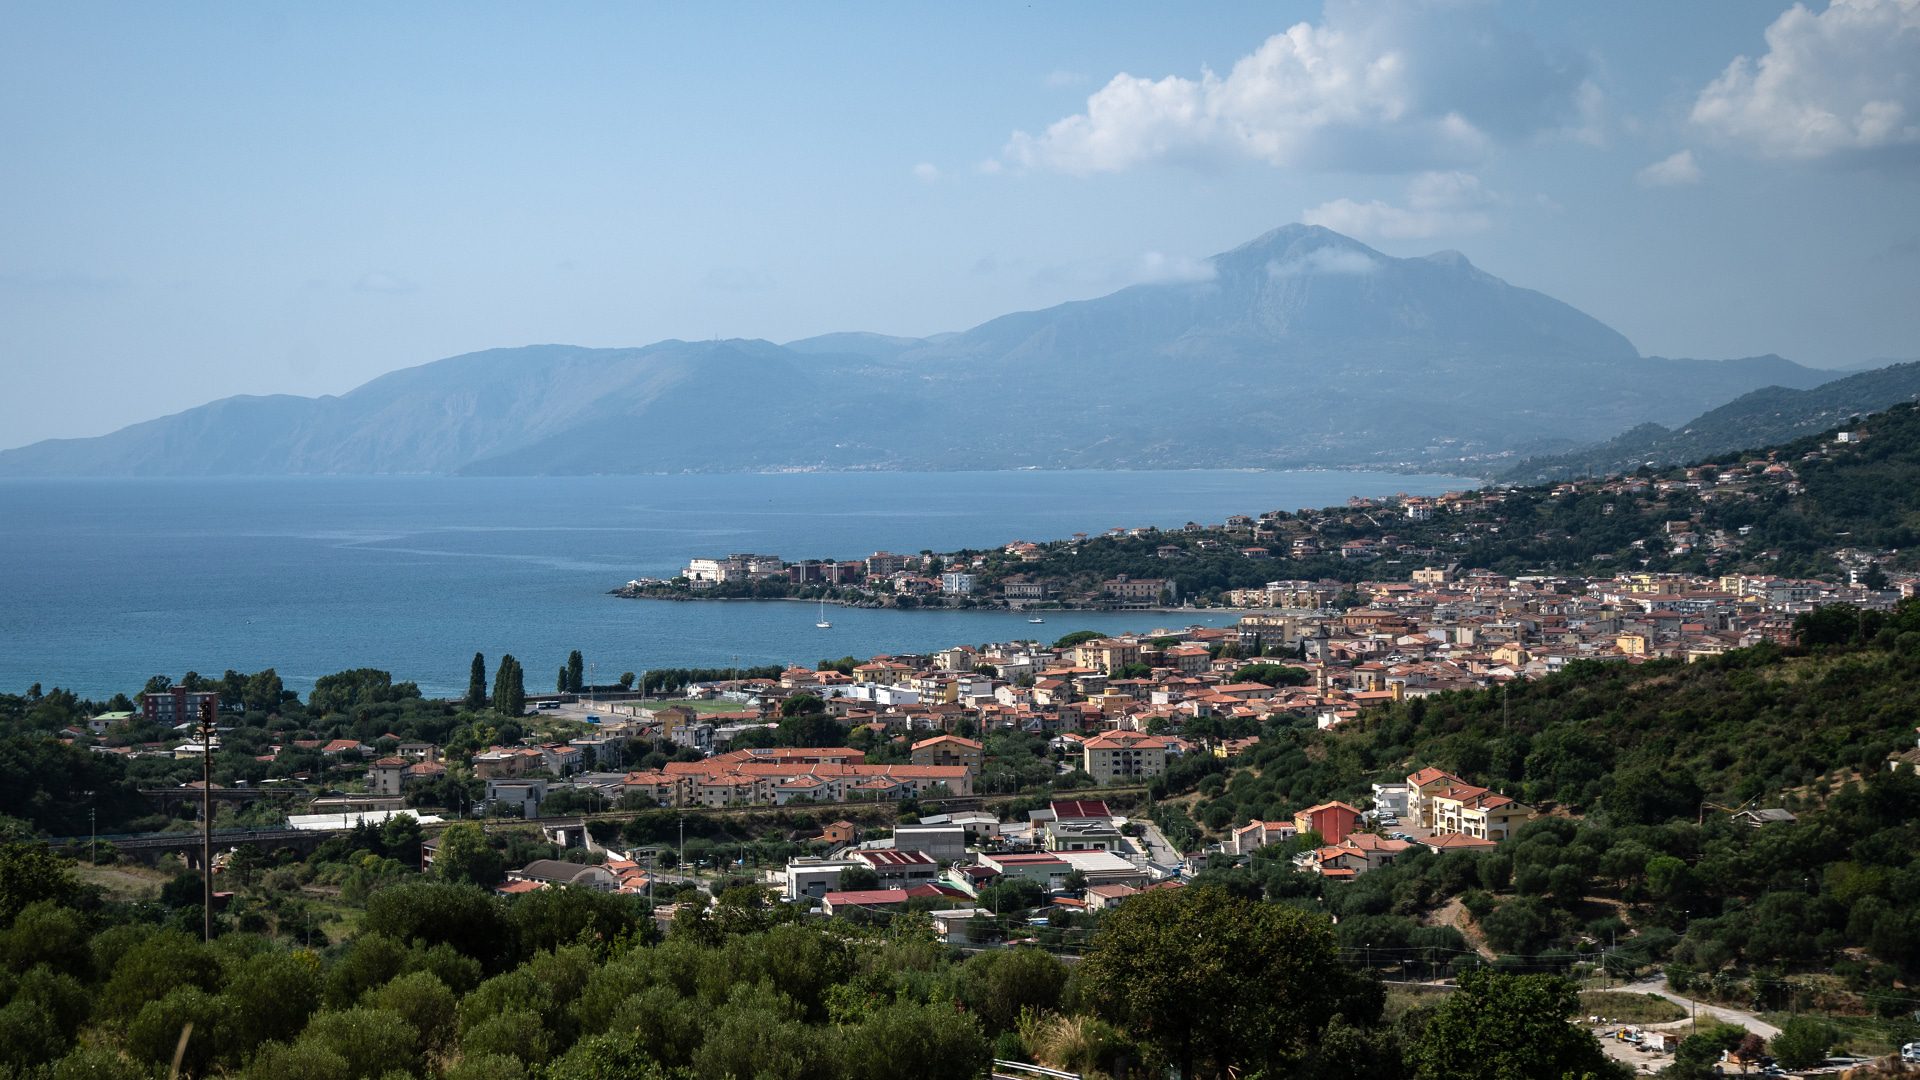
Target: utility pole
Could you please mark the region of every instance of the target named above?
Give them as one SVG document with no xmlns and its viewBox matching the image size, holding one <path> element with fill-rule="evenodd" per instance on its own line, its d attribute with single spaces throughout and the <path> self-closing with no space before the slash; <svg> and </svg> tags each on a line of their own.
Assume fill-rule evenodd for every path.
<svg viewBox="0 0 1920 1080">
<path fill-rule="evenodd" d="M 684 831 L 685 817 L 683 813 L 678 818 L 679 826 L 679 837 L 676 864 L 684 881 L 686 879 L 687 871 L 684 860 Z"/>
<path fill-rule="evenodd" d="M 201 700 L 201 733 L 203 768 L 202 810 L 203 916 L 204 940 L 210 944 L 212 937 L 213 876 L 211 836 L 212 830 L 211 767 L 211 748 L 216 726 L 215 721 L 216 699 L 210 696 Z"/>
</svg>

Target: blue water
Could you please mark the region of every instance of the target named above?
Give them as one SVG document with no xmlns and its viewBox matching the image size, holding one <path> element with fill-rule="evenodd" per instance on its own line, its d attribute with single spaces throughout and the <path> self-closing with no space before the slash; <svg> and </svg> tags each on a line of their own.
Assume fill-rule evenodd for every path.
<svg viewBox="0 0 1920 1080">
<path fill-rule="evenodd" d="M 570 649 L 581 649 L 604 681 L 652 667 L 784 663 L 1063 634 L 1082 627 L 1107 632 L 1228 621 L 1228 616 L 1056 613 L 1041 627 L 1006 613 L 829 609 L 833 629 L 816 629 L 814 607 L 792 603 L 680 603 L 622 600 L 606 593 L 634 576 L 668 576 L 693 556 L 748 551 L 802 558 L 986 547 L 1128 526 L 1218 522 L 1229 514 L 1339 504 L 1352 494 L 1431 493 L 1467 485 L 1457 478 L 1340 472 L 1039 472 L 890 473 L 542 478 L 336 478 L 169 480 L 0 481 L 0 687 L 17 693 L 36 681 L 99 697 L 137 690 L 151 674 L 277 668 L 290 687 L 305 691 L 319 675 L 363 665 L 384 668 L 436 695 L 463 692 L 472 653 L 514 653 L 527 669 L 529 690 L 544 690 Z"/>
</svg>

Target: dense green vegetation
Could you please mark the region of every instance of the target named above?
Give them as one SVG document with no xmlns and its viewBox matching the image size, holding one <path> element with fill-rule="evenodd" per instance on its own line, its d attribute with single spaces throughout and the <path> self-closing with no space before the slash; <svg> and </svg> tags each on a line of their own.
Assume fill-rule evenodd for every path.
<svg viewBox="0 0 1920 1080">
<path fill-rule="evenodd" d="M 1246 866 L 1209 872 L 1235 890 L 1338 913 L 1342 944 L 1427 971 L 1473 959 L 1455 925 L 1434 923 L 1440 908 L 1457 899 L 1490 950 L 1510 967 L 1559 969 L 1604 958 L 1614 971 L 1666 963 L 1673 985 L 1768 1007 L 1805 1006 L 1822 991 L 1802 975 L 1829 971 L 1855 1000 L 1888 1016 L 1911 1012 L 1920 1000 L 1909 988 L 1920 975 L 1920 775 L 1886 769 L 1888 753 L 1912 747 L 1920 702 L 1920 601 L 1906 601 L 1890 616 L 1828 608 L 1800 620 L 1806 649 L 1757 647 L 1699 663 L 1585 664 L 1540 681 L 1396 704 L 1330 733 L 1270 721 L 1260 744 L 1232 764 L 1205 757 L 1180 763 L 1156 788 L 1157 798 L 1191 787 L 1201 794 L 1191 817 L 1163 802 L 1163 822 L 1216 832 L 1254 818 L 1275 819 L 1328 797 L 1365 803 L 1369 785 L 1433 765 L 1550 811 L 1492 853 L 1435 856 L 1419 848 L 1392 865 L 1335 886 L 1291 867 L 1286 847 L 1264 849 Z M 1789 808 L 1800 821 L 1755 829 L 1729 813 L 1748 806 Z"/>
<path fill-rule="evenodd" d="M 784 669 L 779 665 L 760 665 L 743 668 L 673 668 L 651 669 L 644 673 L 640 685 L 644 692 L 650 694 L 670 694 L 694 683 L 738 679 L 778 679 Z"/>
<path fill-rule="evenodd" d="M 1036 948 L 1010 948 L 966 956 L 936 940 L 924 915 L 811 923 L 744 883 L 717 889 L 717 900 L 682 890 L 678 914 L 663 924 L 637 898 L 558 888 L 504 900 L 466 882 L 445 863 L 433 878 L 408 874 L 368 894 L 355 932 L 316 947 L 224 911 L 211 943 L 181 928 L 198 925 L 197 893 L 169 889 L 157 903 L 110 903 L 76 881 L 63 861 L 28 843 L 0 847 L 0 1077 L 130 1080 L 163 1075 L 178 1051 L 181 1075 L 348 1080 L 427 1077 L 467 1080 L 646 1078 L 979 1078 L 993 1056 L 1036 1061 L 1097 1076 L 1178 1065 L 1188 1077 L 1440 1076 L 1422 1063 L 1453 1061 L 1483 1040 L 1512 1037 L 1584 1069 L 1598 1056 L 1592 1038 L 1567 1025 L 1575 997 L 1568 983 L 1525 984 L 1490 976 L 1447 1004 L 1384 1018 L 1381 984 L 1343 964 L 1326 918 L 1205 888 L 1146 894 L 1107 917 L 1077 969 Z M 1491 1016 L 1516 993 L 1532 1002 L 1523 1015 Z"/>
</svg>

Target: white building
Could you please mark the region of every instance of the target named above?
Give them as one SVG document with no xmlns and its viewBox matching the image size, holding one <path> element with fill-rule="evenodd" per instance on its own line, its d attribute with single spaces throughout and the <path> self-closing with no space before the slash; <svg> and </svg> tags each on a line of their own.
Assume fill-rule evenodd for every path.
<svg viewBox="0 0 1920 1080">
<path fill-rule="evenodd" d="M 537 817 L 539 804 L 547 798 L 548 782 L 542 779 L 491 778 L 487 780 L 485 797 L 490 806 L 499 809 L 512 810 L 529 819 Z"/>
<path fill-rule="evenodd" d="M 922 852 L 943 863 L 959 861 L 966 856 L 966 830 L 961 824 L 932 824 L 897 825 L 894 832 L 894 849 L 905 852 Z"/>
<path fill-rule="evenodd" d="M 912 705 L 920 703 L 921 696 L 918 691 L 902 686 L 873 683 L 857 683 L 845 688 L 844 697 L 854 700 L 869 702 L 882 706 L 893 706 Z"/>
<path fill-rule="evenodd" d="M 803 856 L 792 859 L 787 865 L 785 872 L 785 897 L 789 902 L 805 898 L 818 899 L 837 889 L 841 873 L 848 869 L 866 864 L 850 860 L 834 860 Z"/>
<path fill-rule="evenodd" d="M 1407 814 L 1409 790 L 1408 785 L 1404 783 L 1371 784 L 1374 809 L 1382 814 L 1401 817 Z"/>
</svg>

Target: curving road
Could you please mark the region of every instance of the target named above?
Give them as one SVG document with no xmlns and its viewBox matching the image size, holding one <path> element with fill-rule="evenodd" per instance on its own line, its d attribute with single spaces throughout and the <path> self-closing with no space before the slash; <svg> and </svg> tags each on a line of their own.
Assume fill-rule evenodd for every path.
<svg viewBox="0 0 1920 1080">
<path fill-rule="evenodd" d="M 1738 1025 L 1769 1040 L 1780 1034 L 1780 1029 L 1750 1012 L 1729 1007 L 1690 999 L 1667 989 L 1664 978 L 1655 978 L 1622 986 L 1617 989 L 1622 992 L 1655 994 L 1683 1007 L 1726 1023 Z M 1646 1025 L 1656 1027 L 1666 1025 Z"/>
</svg>

